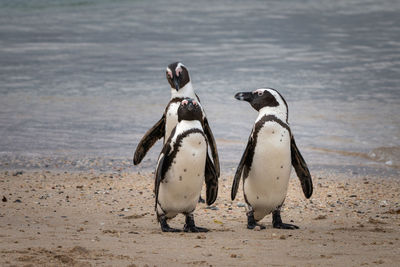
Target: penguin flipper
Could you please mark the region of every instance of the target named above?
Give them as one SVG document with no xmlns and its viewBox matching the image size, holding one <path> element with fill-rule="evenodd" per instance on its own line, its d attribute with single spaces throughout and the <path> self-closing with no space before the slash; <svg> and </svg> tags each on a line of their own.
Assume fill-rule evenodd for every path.
<svg viewBox="0 0 400 267">
<path fill-rule="evenodd" d="M 165 157 L 165 154 L 161 153 L 159 157 L 157 166 L 155 174 L 155 186 L 154 190 L 155 194 L 155 209 L 157 210 L 158 197 L 159 189 L 160 184 L 163 179 L 163 174 L 162 176 L 163 170 L 164 161 Z"/>
<path fill-rule="evenodd" d="M 134 165 L 138 165 L 142 160 L 145 156 L 148 151 L 156 142 L 158 140 L 164 137 L 165 133 L 165 116 L 163 116 L 154 126 L 147 131 L 138 144 L 134 154 L 133 161 Z"/>
<path fill-rule="evenodd" d="M 208 122 L 207 118 L 205 117 L 203 121 L 203 128 L 205 133 L 207 137 L 213 159 L 214 166 L 215 168 L 215 172 L 218 178 L 220 175 L 220 166 L 218 153 L 216 143 L 213 135 Z"/>
<path fill-rule="evenodd" d="M 176 127 L 172 130 L 171 134 L 168 139 L 165 143 L 160 153 L 157 164 L 155 174 L 155 186 L 154 190 L 155 196 L 155 208 L 157 212 L 157 208 L 158 198 L 160 183 L 164 180 L 165 176 L 166 171 L 167 172 L 169 164 L 170 164 L 174 157 L 170 155 L 173 151 L 172 144 L 171 144 L 173 136 L 175 136 Z"/>
<path fill-rule="evenodd" d="M 306 198 L 310 198 L 313 192 L 313 189 L 312 178 L 306 163 L 299 150 L 295 142 L 294 136 L 292 134 L 291 139 L 291 156 L 292 164 L 299 179 L 300 180 L 303 192 Z"/>
<path fill-rule="evenodd" d="M 207 155 L 206 159 L 205 172 L 206 193 L 206 197 L 207 205 L 210 205 L 214 203 L 217 197 L 218 193 L 218 177 L 216 173 L 215 167 L 208 154 Z"/>
<path fill-rule="evenodd" d="M 173 135 L 172 133 L 167 142 L 164 146 L 159 156 L 155 174 L 155 188 L 154 188 L 156 204 L 155 205 L 155 206 L 157 210 L 158 196 L 160 183 L 164 180 L 164 177 L 167 170 L 166 170 L 165 166 L 167 161 L 168 161 L 167 156 L 168 158 L 171 150 L 171 147 L 170 142 Z M 174 127 L 173 133 L 174 133 L 175 129 Z"/>
<path fill-rule="evenodd" d="M 231 191 L 231 199 L 234 200 L 236 196 L 239 187 L 239 183 L 243 172 L 244 166 L 245 168 L 245 163 L 249 154 L 250 147 L 252 146 L 252 133 L 251 135 L 248 142 L 244 152 L 237 168 L 234 178 Z"/>
</svg>

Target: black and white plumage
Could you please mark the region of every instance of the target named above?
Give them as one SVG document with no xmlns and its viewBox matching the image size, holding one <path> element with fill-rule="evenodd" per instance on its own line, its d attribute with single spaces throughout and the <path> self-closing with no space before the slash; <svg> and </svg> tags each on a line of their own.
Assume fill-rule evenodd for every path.
<svg viewBox="0 0 400 267">
<path fill-rule="evenodd" d="M 200 103 L 199 97 L 195 94 L 190 78 L 188 70 L 181 62 L 176 62 L 168 65 L 166 72 L 167 81 L 171 87 L 171 98 L 160 120 L 151 128 L 144 135 L 137 146 L 133 160 L 134 165 L 138 165 L 145 156 L 148 151 L 159 139 L 164 138 L 164 143 L 167 141 L 172 131 L 178 122 L 177 110 L 181 102 L 186 98 L 191 98 L 196 100 Z M 202 124 L 211 152 L 218 178 L 220 174 L 219 159 L 216 143 L 203 108 L 202 108 Z"/>
<path fill-rule="evenodd" d="M 155 194 L 156 202 L 155 207 L 159 223 L 163 232 L 176 232 L 180 230 L 169 227 L 167 220 L 172 218 L 181 213 L 186 216 L 186 223 L 184 229 L 187 232 L 204 232 L 209 230 L 204 228 L 196 227 L 194 223 L 193 211 L 195 210 L 201 191 L 204 180 L 206 183 L 206 196 L 207 204 L 211 205 L 216 199 L 218 191 L 218 179 L 213 162 L 207 156 L 207 137 L 203 131 L 202 122 L 203 118 L 203 114 L 201 106 L 197 101 L 188 98 L 183 100 L 178 107 L 178 122 L 167 141 L 164 145 L 159 157 L 155 175 Z"/>
<path fill-rule="evenodd" d="M 279 92 L 271 88 L 263 89 L 265 88 L 249 92 L 241 92 L 236 94 L 235 98 L 249 102 L 253 108 L 259 112 L 252 131 L 234 177 L 231 193 L 232 200 L 234 200 L 237 193 L 241 177 L 243 177 L 243 191 L 245 200 L 248 206 L 248 228 L 252 229 L 256 226 L 265 227 L 256 223 L 270 213 L 273 212 L 273 227 L 285 229 L 298 229 L 295 225 L 282 223 L 280 213 L 280 209 L 286 197 L 291 170 L 292 164 L 300 180 L 304 194 L 307 198 L 311 197 L 313 190 L 312 179 L 306 163 L 297 147 L 292 133 L 288 123 L 288 107 L 286 102 Z"/>
</svg>

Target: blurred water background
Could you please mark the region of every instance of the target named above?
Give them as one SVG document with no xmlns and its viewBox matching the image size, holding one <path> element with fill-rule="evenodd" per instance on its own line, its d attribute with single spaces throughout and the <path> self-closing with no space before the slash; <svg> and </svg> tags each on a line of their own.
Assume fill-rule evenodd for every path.
<svg viewBox="0 0 400 267">
<path fill-rule="evenodd" d="M 233 172 L 240 158 L 257 113 L 246 103 L 235 100 L 232 96 L 238 91 L 269 87 L 279 90 L 285 97 L 289 105 L 289 120 L 301 151 L 312 170 L 350 171 L 354 174 L 399 175 L 400 162 L 400 2 L 395 0 L 297 1 L 204 1 L 52 0 L 0 0 L 0 169 L 35 168 L 112 171 L 153 171 L 161 145 L 161 141 L 151 150 L 140 167 L 133 167 L 131 162 L 134 149 L 142 136 L 160 117 L 169 100 L 170 90 L 165 78 L 165 68 L 170 62 L 181 61 L 189 68 L 194 87 L 205 108 L 219 148 L 223 172 Z"/>
</svg>

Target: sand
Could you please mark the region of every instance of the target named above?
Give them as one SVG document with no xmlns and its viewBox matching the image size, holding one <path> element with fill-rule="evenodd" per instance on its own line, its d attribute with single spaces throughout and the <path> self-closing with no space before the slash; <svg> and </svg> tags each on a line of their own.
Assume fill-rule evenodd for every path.
<svg viewBox="0 0 400 267">
<path fill-rule="evenodd" d="M 153 175 L 128 172 L 117 174 L 81 172 L 31 171 L 3 171 L 0 177 L 0 266 L 197 266 L 378 266 L 398 266 L 400 259 L 400 184 L 399 178 L 362 177 L 340 174 L 314 173 L 314 194 L 310 200 L 305 200 L 296 177 L 292 177 L 287 198 L 282 213 L 283 221 L 299 225 L 300 230 L 279 230 L 271 228 L 271 215 L 261 220 L 268 228 L 260 231 L 246 230 L 246 219 L 241 190 L 238 199 L 232 202 L 230 198 L 232 175 L 221 175 L 219 198 L 210 210 L 205 204 L 199 204 L 195 213 L 196 225 L 211 229 L 210 233 L 161 233 L 154 211 Z M 171 220 L 171 226 L 182 228 L 184 221 L 183 215 Z"/>
</svg>

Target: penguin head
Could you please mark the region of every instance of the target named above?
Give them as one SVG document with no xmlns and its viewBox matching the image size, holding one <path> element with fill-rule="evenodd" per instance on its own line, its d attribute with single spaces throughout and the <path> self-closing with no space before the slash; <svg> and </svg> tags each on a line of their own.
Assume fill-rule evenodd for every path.
<svg viewBox="0 0 400 267">
<path fill-rule="evenodd" d="M 200 105 L 196 100 L 189 98 L 185 98 L 180 104 L 177 111 L 178 115 L 178 122 L 182 121 L 183 120 L 189 120 L 189 121 L 193 120 L 197 120 L 201 121 L 203 116 L 202 109 Z"/>
<path fill-rule="evenodd" d="M 288 108 L 287 104 L 285 100 L 279 92 L 274 89 L 270 88 L 261 88 L 255 90 L 251 92 L 240 92 L 235 95 L 236 99 L 249 102 L 252 107 L 256 110 L 259 111 L 264 108 L 267 107 L 271 108 L 270 111 L 278 115 L 287 120 L 288 120 Z"/>
<path fill-rule="evenodd" d="M 188 70 L 183 64 L 179 62 L 176 62 L 169 65 L 168 66 L 166 70 L 166 77 L 172 89 L 174 89 L 177 91 L 182 88 L 188 83 L 190 82 L 190 79 Z"/>
<path fill-rule="evenodd" d="M 270 89 L 261 89 L 263 88 L 250 92 L 240 92 L 235 95 L 236 99 L 249 102 L 252 107 L 258 111 L 262 108 L 265 107 L 275 107 L 279 106 L 279 103 L 276 97 L 273 93 L 271 93 Z"/>
</svg>

